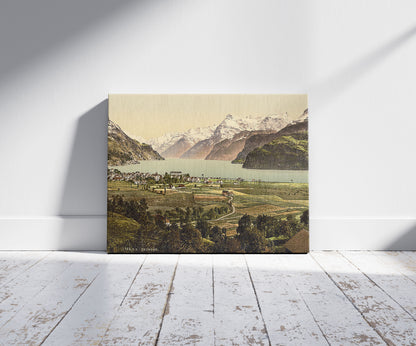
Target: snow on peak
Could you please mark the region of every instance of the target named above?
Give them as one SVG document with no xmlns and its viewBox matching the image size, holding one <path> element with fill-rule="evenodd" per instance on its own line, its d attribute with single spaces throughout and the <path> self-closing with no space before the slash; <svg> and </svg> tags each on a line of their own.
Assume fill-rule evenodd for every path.
<svg viewBox="0 0 416 346">
<path fill-rule="evenodd" d="M 184 140 L 189 142 L 193 145 L 202 140 L 209 138 L 214 132 L 215 126 L 208 127 L 200 128 L 202 127 L 192 128 L 184 132 L 168 133 L 160 137 L 150 139 L 148 142 L 159 152 L 163 152 L 171 146 L 178 142 L 180 140 Z"/>
<path fill-rule="evenodd" d="M 130 134 L 126 132 L 127 135 L 131 138 L 132 138 L 141 143 L 148 143 L 148 141 L 142 137 L 133 135 L 130 135 Z"/>
<path fill-rule="evenodd" d="M 236 118 L 231 114 L 227 114 L 218 126 L 213 126 L 201 128 L 193 128 L 184 132 L 170 133 L 164 135 L 160 137 L 149 139 L 148 143 L 152 145 L 158 152 L 162 152 L 169 148 L 180 140 L 185 140 L 193 145 L 202 140 L 211 139 L 215 144 L 225 139 L 230 139 L 236 134 L 242 131 L 272 130 L 277 131 L 289 124 L 287 113 L 281 115 L 273 114 L 265 117 L 259 116 L 248 116 L 244 118 Z"/>
<path fill-rule="evenodd" d="M 232 115 L 227 115 L 223 121 L 218 125 L 214 132 L 213 139 L 215 143 L 222 140 L 232 138 L 236 134 L 242 131 L 274 130 L 277 131 L 281 129 L 286 126 L 289 122 L 287 113 L 281 115 L 270 115 L 263 117 L 248 116 L 244 118 L 233 118 Z"/>
</svg>

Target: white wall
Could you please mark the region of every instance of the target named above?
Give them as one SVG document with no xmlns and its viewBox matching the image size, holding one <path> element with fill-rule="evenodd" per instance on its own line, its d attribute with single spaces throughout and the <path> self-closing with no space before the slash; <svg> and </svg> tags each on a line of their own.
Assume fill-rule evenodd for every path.
<svg viewBox="0 0 416 346">
<path fill-rule="evenodd" d="M 0 183 L 0 249 L 104 249 L 106 238 L 105 222 L 106 204 L 106 96 L 111 93 L 308 93 L 310 106 L 310 141 L 311 249 L 416 249 L 416 165 L 414 157 L 416 50 L 416 2 L 412 0 L 252 0 L 124 1 L 104 0 L 1 0 L 0 23 L 0 113 L 2 129 L 0 139 L 1 156 Z"/>
</svg>

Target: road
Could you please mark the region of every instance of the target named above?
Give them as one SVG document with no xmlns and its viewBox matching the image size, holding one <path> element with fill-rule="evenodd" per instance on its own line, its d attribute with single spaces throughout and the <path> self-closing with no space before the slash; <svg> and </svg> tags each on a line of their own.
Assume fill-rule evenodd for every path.
<svg viewBox="0 0 416 346">
<path fill-rule="evenodd" d="M 216 219 L 210 220 L 208 221 L 217 221 L 225 218 L 235 213 L 235 207 L 232 202 L 233 198 L 234 197 L 230 197 L 229 202 L 232 208 L 232 212 L 221 217 Z"/>
</svg>

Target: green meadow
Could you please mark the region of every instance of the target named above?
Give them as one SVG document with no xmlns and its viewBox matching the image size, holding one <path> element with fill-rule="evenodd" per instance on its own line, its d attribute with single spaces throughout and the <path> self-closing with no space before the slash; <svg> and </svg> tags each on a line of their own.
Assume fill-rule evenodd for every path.
<svg viewBox="0 0 416 346">
<path fill-rule="evenodd" d="M 308 211 L 308 184 L 296 183 L 246 182 L 247 181 L 213 179 L 208 183 L 157 183 L 141 185 L 125 181 L 108 181 L 108 247 L 110 252 L 121 252 L 125 251 L 138 252 L 242 252 L 289 252 L 283 244 L 301 230 L 307 231 L 308 223 L 304 216 Z M 240 233 L 245 226 L 248 238 L 244 240 Z M 254 247 L 244 246 L 244 241 L 257 243 Z M 181 234 L 185 239 L 191 233 L 194 239 L 183 240 Z M 182 232 L 185 227 L 188 233 Z M 172 246 L 166 246 L 170 241 Z"/>
</svg>

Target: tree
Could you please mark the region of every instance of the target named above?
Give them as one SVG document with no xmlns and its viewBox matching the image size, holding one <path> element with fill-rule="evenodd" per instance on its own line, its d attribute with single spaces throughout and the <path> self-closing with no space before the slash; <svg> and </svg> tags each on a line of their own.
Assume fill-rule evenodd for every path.
<svg viewBox="0 0 416 346">
<path fill-rule="evenodd" d="M 179 226 L 175 223 L 174 223 L 168 227 L 165 233 L 165 236 L 163 242 L 163 247 L 166 253 L 176 253 L 180 252 L 180 248 L 181 244 Z"/>
<path fill-rule="evenodd" d="M 227 238 L 226 241 L 225 252 L 228 253 L 241 253 L 242 251 L 240 242 L 235 238 Z"/>
<path fill-rule="evenodd" d="M 289 226 L 290 232 L 290 236 L 292 236 L 297 233 L 300 229 L 301 226 L 299 220 L 292 215 L 288 215 L 287 219 Z"/>
<path fill-rule="evenodd" d="M 156 214 L 154 217 L 155 223 L 157 227 L 161 229 L 165 229 L 166 227 L 165 218 L 164 216 L 160 214 Z"/>
<path fill-rule="evenodd" d="M 133 219 L 137 221 L 139 220 L 139 215 L 138 208 L 139 206 L 137 202 L 138 201 L 132 200 L 125 203 L 125 216 L 126 216 Z"/>
<path fill-rule="evenodd" d="M 139 202 L 138 209 L 138 215 L 139 213 L 138 219 L 137 221 L 141 224 L 145 226 L 149 224 L 150 220 L 149 219 L 149 215 L 147 211 L 148 210 L 148 206 L 146 201 L 143 197 Z"/>
<path fill-rule="evenodd" d="M 241 235 L 251 230 L 253 226 L 251 216 L 244 214 L 240 219 L 238 223 L 237 232 L 237 234 Z"/>
<path fill-rule="evenodd" d="M 309 225 L 309 209 L 307 210 L 305 210 L 302 214 L 300 218 L 300 221 L 308 227 Z"/>
<path fill-rule="evenodd" d="M 196 224 L 196 228 L 201 232 L 201 236 L 204 238 L 207 238 L 208 236 L 209 226 L 207 221 L 202 219 L 198 219 Z"/>
<path fill-rule="evenodd" d="M 215 227 L 212 227 L 209 233 L 210 237 L 211 240 L 217 243 L 217 242 L 221 242 L 224 239 L 223 234 L 219 227 L 217 226 L 213 226 Z"/>
<path fill-rule="evenodd" d="M 181 252 L 188 253 L 192 253 L 201 252 L 202 248 L 202 238 L 201 234 L 199 230 L 195 229 L 191 223 L 187 223 L 182 226 L 182 227 L 180 231 L 181 247 Z"/>
<path fill-rule="evenodd" d="M 277 223 L 277 226 L 275 232 L 275 236 L 284 236 L 288 237 L 291 236 L 291 229 L 288 221 L 284 219 L 280 219 Z"/>
<path fill-rule="evenodd" d="M 189 206 L 187 208 L 186 206 L 185 218 L 185 222 L 188 223 L 191 219 L 191 210 Z"/>
<path fill-rule="evenodd" d="M 261 234 L 261 232 L 254 228 L 240 236 L 239 237 L 242 249 L 247 253 L 259 253 L 264 252 L 266 245 L 267 241 L 263 234 Z"/>
<path fill-rule="evenodd" d="M 211 220 L 216 218 L 216 215 L 213 209 L 211 208 L 205 215 L 208 220 Z"/>
<path fill-rule="evenodd" d="M 258 229 L 253 226 L 252 219 L 249 215 L 245 214 L 239 221 L 239 225 L 237 228 L 237 239 L 240 241 L 242 250 L 248 253 L 259 253 L 264 251 L 266 244 L 266 240 L 264 236 Z"/>
<path fill-rule="evenodd" d="M 163 181 L 165 184 L 169 185 L 173 182 L 172 181 L 170 174 L 169 175 L 166 171 L 163 177 Z"/>
<path fill-rule="evenodd" d="M 214 242 L 214 252 L 217 253 L 222 253 L 226 252 L 226 240 L 227 242 L 226 234 L 226 229 L 224 228 L 221 229 L 217 226 L 213 226 L 209 232 L 210 238 L 210 240 Z"/>
<path fill-rule="evenodd" d="M 156 182 L 154 178 L 152 177 L 147 177 L 146 180 L 147 184 L 152 185 L 156 184 Z"/>
<path fill-rule="evenodd" d="M 264 215 L 258 215 L 255 221 L 256 226 L 259 231 L 266 237 L 271 237 L 275 235 L 275 231 L 277 224 L 276 218 L 266 215 L 262 214 Z"/>
</svg>

